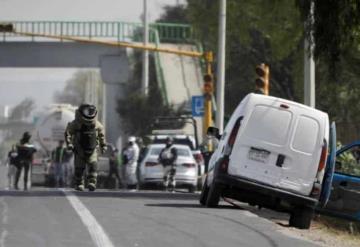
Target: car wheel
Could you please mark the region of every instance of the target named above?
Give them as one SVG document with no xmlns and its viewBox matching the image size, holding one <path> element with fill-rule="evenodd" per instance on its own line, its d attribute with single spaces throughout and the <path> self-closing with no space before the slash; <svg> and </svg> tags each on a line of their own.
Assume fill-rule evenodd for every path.
<svg viewBox="0 0 360 247">
<path fill-rule="evenodd" d="M 209 207 L 217 207 L 219 203 L 222 190 L 220 186 L 214 182 L 210 186 L 208 194 L 206 201 L 206 206 Z"/>
<path fill-rule="evenodd" d="M 194 193 L 196 190 L 196 186 L 192 186 L 192 184 L 188 189 L 189 194 L 190 193 Z"/>
<path fill-rule="evenodd" d="M 293 211 L 290 216 L 289 223 L 289 225 L 300 229 L 309 229 L 311 224 L 311 221 L 313 217 L 314 213 L 314 209 L 309 207 L 295 207 Z"/>
<path fill-rule="evenodd" d="M 144 183 L 139 183 L 138 186 L 139 190 L 146 190 L 147 188 L 146 184 Z"/>
<path fill-rule="evenodd" d="M 201 205 L 205 205 L 206 203 L 209 190 L 209 187 L 207 186 L 207 182 L 205 179 L 205 182 L 201 191 L 201 192 L 200 196 L 199 201 Z"/>
</svg>

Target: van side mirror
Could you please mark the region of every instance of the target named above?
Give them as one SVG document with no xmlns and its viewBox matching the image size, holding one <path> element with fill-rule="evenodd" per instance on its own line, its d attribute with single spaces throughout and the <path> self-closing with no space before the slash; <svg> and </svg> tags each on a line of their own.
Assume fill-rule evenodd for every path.
<svg viewBox="0 0 360 247">
<path fill-rule="evenodd" d="M 219 133 L 219 129 L 215 127 L 208 127 L 207 131 L 207 135 L 210 136 L 214 137 L 218 139 L 222 138 L 221 137 L 221 135 Z"/>
</svg>

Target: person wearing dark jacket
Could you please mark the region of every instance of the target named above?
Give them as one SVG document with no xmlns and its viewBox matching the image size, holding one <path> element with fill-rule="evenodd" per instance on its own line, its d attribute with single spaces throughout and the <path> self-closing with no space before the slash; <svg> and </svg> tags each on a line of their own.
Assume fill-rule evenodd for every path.
<svg viewBox="0 0 360 247">
<path fill-rule="evenodd" d="M 28 175 L 33 158 L 33 155 L 36 151 L 34 145 L 30 143 L 31 136 L 29 132 L 25 132 L 19 144 L 17 144 L 17 150 L 18 154 L 17 159 L 17 169 L 15 179 L 14 188 L 18 190 L 18 183 L 21 173 L 23 167 L 24 169 L 24 190 L 27 190 L 28 188 L 27 184 L 28 180 Z"/>
<path fill-rule="evenodd" d="M 117 180 L 117 188 L 119 188 L 121 187 L 121 183 L 122 181 L 119 174 L 119 168 L 118 170 L 119 164 L 118 159 L 117 154 L 118 156 L 118 149 L 111 145 L 109 145 L 109 151 L 110 155 L 109 160 L 109 173 L 107 179 L 107 187 L 109 187 L 109 184 L 113 174 L 115 176 Z"/>
<path fill-rule="evenodd" d="M 67 149 L 65 148 L 64 144 L 64 140 L 60 140 L 58 143 L 58 146 L 53 150 L 52 155 L 52 164 L 53 162 L 55 173 L 54 171 L 55 179 L 55 185 L 56 187 L 60 187 L 60 180 L 62 184 L 62 185 L 66 185 L 66 181 L 65 172 L 66 167 L 65 158 Z"/>
<path fill-rule="evenodd" d="M 164 172 L 163 181 L 164 186 L 166 190 L 168 189 L 171 191 L 173 191 L 176 185 L 175 177 L 176 171 L 176 166 L 175 162 L 177 159 L 177 151 L 175 147 L 173 147 L 173 139 L 169 136 L 166 140 L 166 146 L 161 151 L 158 158 L 159 162 L 163 165 Z"/>
</svg>

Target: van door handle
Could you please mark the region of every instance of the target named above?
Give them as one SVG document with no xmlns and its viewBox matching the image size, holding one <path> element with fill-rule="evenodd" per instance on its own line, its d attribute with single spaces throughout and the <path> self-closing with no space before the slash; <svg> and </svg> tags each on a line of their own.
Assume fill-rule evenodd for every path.
<svg viewBox="0 0 360 247">
<path fill-rule="evenodd" d="M 276 162 L 276 166 L 281 167 L 282 167 L 285 159 L 285 156 L 281 154 L 279 154 Z"/>
</svg>

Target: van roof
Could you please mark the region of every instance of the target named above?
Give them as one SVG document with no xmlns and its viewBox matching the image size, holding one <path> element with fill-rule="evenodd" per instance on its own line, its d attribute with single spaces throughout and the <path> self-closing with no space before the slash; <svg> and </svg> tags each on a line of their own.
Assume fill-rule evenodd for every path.
<svg viewBox="0 0 360 247">
<path fill-rule="evenodd" d="M 315 111 L 319 113 L 319 114 L 323 114 L 327 115 L 327 113 L 309 106 L 293 101 L 277 97 L 264 95 L 260 94 L 250 93 L 241 101 L 246 103 L 250 101 L 255 101 L 258 103 L 264 102 L 265 105 L 265 102 L 268 106 L 269 102 L 269 101 L 278 102 L 282 102 L 282 103 L 294 106 L 301 108 L 306 109 L 310 111 Z"/>
</svg>

